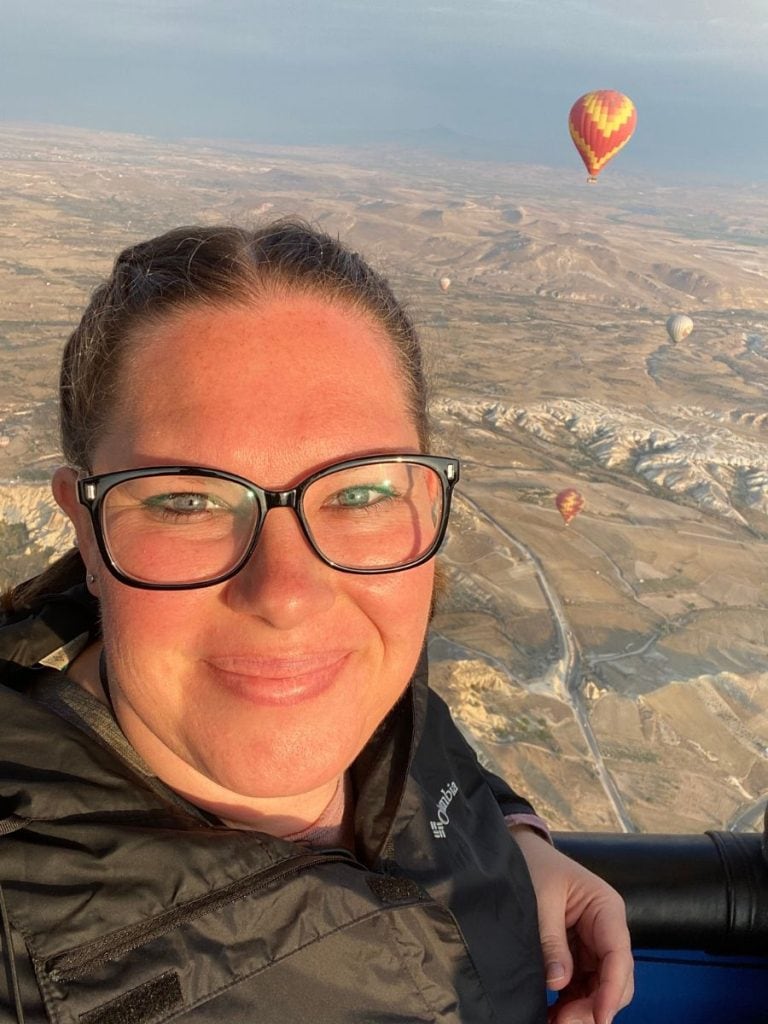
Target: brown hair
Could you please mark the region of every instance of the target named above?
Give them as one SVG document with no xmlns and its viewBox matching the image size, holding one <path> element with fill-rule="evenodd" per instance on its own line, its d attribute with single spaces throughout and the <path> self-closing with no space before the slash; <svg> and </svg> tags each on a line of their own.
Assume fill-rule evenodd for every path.
<svg viewBox="0 0 768 1024">
<path fill-rule="evenodd" d="M 252 301 L 287 293 L 312 293 L 349 306 L 380 324 L 391 339 L 423 450 L 428 446 L 427 390 L 420 346 L 413 322 L 384 277 L 372 269 L 358 253 L 301 220 L 284 219 L 253 230 L 227 226 L 178 228 L 124 250 L 116 259 L 111 276 L 96 288 L 81 320 L 69 338 L 63 354 L 60 378 L 60 426 L 62 450 L 69 465 L 89 472 L 94 450 L 105 430 L 106 421 L 122 382 L 121 371 L 132 333 L 141 326 L 158 321 L 180 309 L 202 303 L 228 304 Z M 40 597 L 84 581 L 86 571 L 76 548 L 61 557 L 39 576 L 14 588 L 2 599 L 5 610 L 18 611 L 38 605 Z"/>
</svg>

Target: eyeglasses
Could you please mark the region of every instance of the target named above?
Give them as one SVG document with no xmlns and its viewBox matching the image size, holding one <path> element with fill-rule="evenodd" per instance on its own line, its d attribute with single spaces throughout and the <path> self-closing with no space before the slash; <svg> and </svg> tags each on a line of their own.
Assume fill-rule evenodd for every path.
<svg viewBox="0 0 768 1024">
<path fill-rule="evenodd" d="M 134 587 L 159 590 L 191 589 L 214 585 L 232 577 L 245 565 L 255 548 L 267 514 L 273 508 L 293 508 L 308 542 L 322 562 L 339 571 L 358 574 L 392 573 L 427 562 L 439 548 L 447 527 L 452 489 L 460 477 L 458 459 L 423 455 L 397 454 L 346 460 L 309 475 L 291 490 L 267 490 L 242 477 L 218 470 L 188 466 L 143 468 L 80 478 L 77 483 L 78 499 L 90 512 L 98 547 L 110 572 L 120 581 Z"/>
</svg>

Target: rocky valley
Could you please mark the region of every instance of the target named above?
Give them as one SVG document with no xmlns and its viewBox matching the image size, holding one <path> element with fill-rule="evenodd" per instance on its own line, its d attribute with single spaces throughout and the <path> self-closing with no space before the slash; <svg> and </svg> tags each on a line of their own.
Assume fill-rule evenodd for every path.
<svg viewBox="0 0 768 1024">
<path fill-rule="evenodd" d="M 52 127 L 0 124 L 0 581 L 5 586 L 33 574 L 72 542 L 66 523 L 49 498 L 48 478 L 58 461 L 55 390 L 59 352 L 91 290 L 124 245 L 181 223 L 247 222 L 297 213 L 350 242 L 388 274 L 421 327 L 433 384 L 434 451 L 462 458 L 462 479 L 442 560 L 449 583 L 431 627 L 430 648 L 434 684 L 446 697 L 481 758 L 530 796 L 555 828 L 667 832 L 756 828 L 768 791 L 768 194 L 763 190 L 674 187 L 609 175 L 588 189 L 579 174 L 503 164 L 471 164 L 393 148 L 280 150 L 242 144 L 178 143 Z M 694 320 L 693 334 L 675 345 L 665 331 L 666 318 L 682 311 Z M 564 488 L 579 491 L 584 509 L 566 525 L 554 502 Z"/>
</svg>

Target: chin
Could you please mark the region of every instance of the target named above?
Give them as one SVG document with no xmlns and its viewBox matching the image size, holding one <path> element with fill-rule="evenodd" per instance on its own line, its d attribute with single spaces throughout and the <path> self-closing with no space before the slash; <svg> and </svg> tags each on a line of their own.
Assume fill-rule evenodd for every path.
<svg viewBox="0 0 768 1024">
<path fill-rule="evenodd" d="M 287 754 L 279 757 L 273 755 L 265 758 L 262 750 L 256 771 L 253 767 L 258 756 L 254 746 L 254 758 L 245 763 L 240 756 L 237 764 L 209 764 L 198 766 L 201 772 L 229 795 L 240 796 L 248 800 L 296 798 L 329 786 L 343 774 L 354 760 L 358 752 L 356 748 L 343 751 L 337 747 L 324 753 L 308 741 L 299 754 Z"/>
</svg>

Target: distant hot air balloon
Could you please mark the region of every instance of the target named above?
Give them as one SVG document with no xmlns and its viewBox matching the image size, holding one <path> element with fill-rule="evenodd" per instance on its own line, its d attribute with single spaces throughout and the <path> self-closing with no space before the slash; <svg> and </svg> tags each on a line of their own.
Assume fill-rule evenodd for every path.
<svg viewBox="0 0 768 1024">
<path fill-rule="evenodd" d="M 555 498 L 555 504 L 563 519 L 566 526 L 570 523 L 572 519 L 581 512 L 584 506 L 585 502 L 583 497 L 578 490 L 571 488 L 566 488 L 558 493 Z"/>
<path fill-rule="evenodd" d="M 670 338 L 673 343 L 678 343 L 682 341 L 690 335 L 694 326 L 693 320 L 688 316 L 684 314 L 676 314 L 670 316 L 666 322 L 666 328 Z"/>
<path fill-rule="evenodd" d="M 572 106 L 569 117 L 569 130 L 574 143 L 581 156 L 589 175 L 588 181 L 594 182 L 602 169 L 630 139 L 636 127 L 637 115 L 635 106 L 627 96 L 612 90 L 598 90 L 583 95 Z"/>
<path fill-rule="evenodd" d="M 451 285 L 451 278 L 446 276 L 442 276 L 439 281 L 439 286 L 443 292 L 447 292 Z"/>
</svg>

